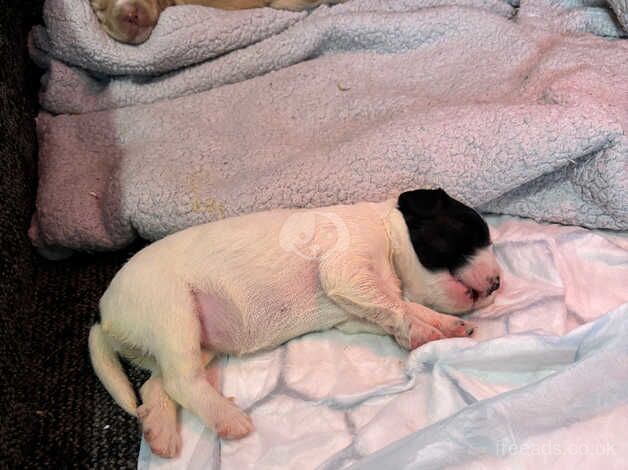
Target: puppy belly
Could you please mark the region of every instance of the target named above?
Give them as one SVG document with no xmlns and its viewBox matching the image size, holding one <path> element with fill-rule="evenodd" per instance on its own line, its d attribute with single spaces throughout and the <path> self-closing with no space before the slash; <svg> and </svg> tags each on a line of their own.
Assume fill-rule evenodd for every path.
<svg viewBox="0 0 628 470">
<path fill-rule="evenodd" d="M 234 305 L 230 302 L 216 295 L 199 292 L 194 293 L 197 305 L 199 320 L 201 324 L 201 342 L 203 346 L 207 347 L 219 352 L 230 353 L 241 353 L 246 348 L 244 330 L 244 325 L 241 316 Z"/>
<path fill-rule="evenodd" d="M 229 299 L 225 299 L 215 294 L 194 292 L 201 328 L 201 343 L 205 347 L 221 353 L 245 354 L 275 347 L 291 339 L 306 333 L 328 329 L 347 319 L 347 314 L 326 297 L 315 296 L 307 301 L 293 303 L 282 301 L 271 295 L 267 302 L 258 305 L 248 304 L 244 310 Z"/>
</svg>

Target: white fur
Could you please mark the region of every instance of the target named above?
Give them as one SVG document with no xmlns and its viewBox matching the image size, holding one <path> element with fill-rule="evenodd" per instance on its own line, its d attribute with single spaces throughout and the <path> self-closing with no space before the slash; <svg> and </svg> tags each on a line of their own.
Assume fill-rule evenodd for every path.
<svg viewBox="0 0 628 470">
<path fill-rule="evenodd" d="M 480 250 L 460 269 L 455 273 L 455 277 L 459 279 L 465 285 L 474 289 L 484 295 L 476 302 L 475 307 L 480 308 L 489 305 L 493 301 L 497 291 L 491 293 L 487 295 L 489 287 L 497 276 L 498 279 L 500 270 L 493 252 L 492 247 L 489 246 Z"/>
<path fill-rule="evenodd" d="M 179 447 L 173 401 L 194 412 L 223 438 L 241 438 L 253 429 L 250 419 L 230 401 L 220 395 L 206 379 L 205 366 L 219 353 L 243 354 L 274 347 L 303 333 L 337 327 L 347 331 L 377 331 L 392 335 L 400 345 L 410 350 L 428 341 L 455 336 L 466 336 L 473 331 L 469 323 L 452 316 L 438 313 L 425 305 L 444 312 L 461 313 L 475 307 L 468 288 L 448 272 L 433 273 L 422 267 L 413 249 L 403 217 L 392 200 L 377 204 L 367 203 L 313 210 L 279 210 L 233 218 L 184 230 L 154 243 L 135 255 L 117 274 L 100 301 L 101 325 L 94 325 L 90 334 L 90 351 L 94 368 L 106 388 L 125 410 L 142 418 L 146 438 L 155 452 L 167 456 L 176 455 Z M 120 368 L 114 350 L 154 372 L 142 391 L 144 404 L 139 411 L 130 384 Z M 464 283 L 498 275 L 498 267 L 490 251 L 482 251 L 460 273 Z"/>
</svg>

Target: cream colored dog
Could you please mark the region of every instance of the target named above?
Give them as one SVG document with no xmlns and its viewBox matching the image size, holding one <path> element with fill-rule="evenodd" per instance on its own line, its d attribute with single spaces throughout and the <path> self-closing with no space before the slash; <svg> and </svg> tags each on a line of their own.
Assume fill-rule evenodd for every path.
<svg viewBox="0 0 628 470">
<path fill-rule="evenodd" d="M 91 359 L 98 377 L 120 406 L 141 420 L 144 434 L 153 451 L 163 456 L 175 456 L 180 448 L 175 402 L 195 413 L 222 438 L 240 438 L 254 430 L 250 418 L 209 384 L 206 367 L 215 355 L 223 353 L 241 355 L 275 347 L 305 333 L 337 327 L 348 332 L 373 332 L 392 335 L 403 348 L 412 349 L 429 341 L 470 335 L 474 328 L 466 321 L 440 312 L 461 313 L 491 303 L 499 286 L 499 268 L 493 254 L 487 224 L 474 210 L 451 198 L 443 190 L 421 190 L 404 193 L 396 200 L 308 210 L 278 210 L 249 215 L 193 227 L 164 238 L 140 251 L 118 272 L 100 301 L 101 322 L 92 327 L 89 339 Z M 142 405 L 138 408 L 134 391 L 121 367 L 117 353 L 152 371 L 151 377 L 141 388 Z"/>
<path fill-rule="evenodd" d="M 90 0 L 93 8 L 105 31 L 113 38 L 121 42 L 132 44 L 139 44 L 147 40 L 156 24 L 162 11 L 168 7 L 178 5 L 193 4 L 229 10 L 257 8 L 262 7 L 270 7 L 278 9 L 299 10 L 313 8 L 322 4 L 331 4 L 340 3 L 346 0 Z"/>
</svg>

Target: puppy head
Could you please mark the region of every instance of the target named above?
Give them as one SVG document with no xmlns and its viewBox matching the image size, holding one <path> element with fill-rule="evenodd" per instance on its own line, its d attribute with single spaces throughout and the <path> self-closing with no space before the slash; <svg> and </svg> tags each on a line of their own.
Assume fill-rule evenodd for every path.
<svg viewBox="0 0 628 470">
<path fill-rule="evenodd" d="M 113 38 L 121 42 L 131 44 L 139 44 L 147 40 L 158 21 L 161 11 L 169 4 L 167 0 L 91 0 L 92 6 L 105 31 Z"/>
<path fill-rule="evenodd" d="M 407 226 L 411 243 L 421 265 L 428 271 L 436 276 L 435 297 L 440 293 L 449 300 L 441 299 L 441 305 L 434 305 L 453 314 L 480 307 L 491 303 L 500 284 L 500 270 L 493 253 L 488 226 L 481 216 L 473 209 L 452 198 L 443 189 L 410 191 L 399 195 L 398 208 L 402 214 Z"/>
</svg>

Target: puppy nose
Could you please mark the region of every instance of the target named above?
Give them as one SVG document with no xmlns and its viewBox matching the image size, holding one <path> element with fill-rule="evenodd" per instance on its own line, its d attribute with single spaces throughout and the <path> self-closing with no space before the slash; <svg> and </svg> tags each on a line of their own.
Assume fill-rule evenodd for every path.
<svg viewBox="0 0 628 470">
<path fill-rule="evenodd" d="M 141 4 L 129 2 L 123 5 L 120 10 L 119 15 L 120 20 L 128 24 L 142 27 L 149 26 L 150 21 L 148 12 L 146 10 Z"/>
<path fill-rule="evenodd" d="M 488 290 L 487 291 L 487 296 L 491 294 L 495 291 L 499 289 L 500 285 L 500 279 L 499 275 L 494 277 L 490 279 L 491 284 Z"/>
<path fill-rule="evenodd" d="M 121 19 L 126 22 L 133 24 L 138 25 L 140 21 L 140 13 L 138 7 L 135 5 L 125 5 L 121 13 Z"/>
</svg>

